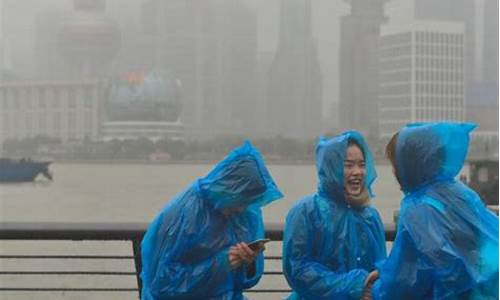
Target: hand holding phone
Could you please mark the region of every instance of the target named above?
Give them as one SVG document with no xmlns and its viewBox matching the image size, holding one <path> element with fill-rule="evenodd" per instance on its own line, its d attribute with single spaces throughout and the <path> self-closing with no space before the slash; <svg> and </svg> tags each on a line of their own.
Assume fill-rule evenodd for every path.
<svg viewBox="0 0 500 300">
<path fill-rule="evenodd" d="M 250 249 L 254 251 L 261 251 L 265 249 L 264 244 L 270 241 L 270 239 L 266 238 L 265 239 L 261 239 L 255 240 L 247 244 Z"/>
</svg>

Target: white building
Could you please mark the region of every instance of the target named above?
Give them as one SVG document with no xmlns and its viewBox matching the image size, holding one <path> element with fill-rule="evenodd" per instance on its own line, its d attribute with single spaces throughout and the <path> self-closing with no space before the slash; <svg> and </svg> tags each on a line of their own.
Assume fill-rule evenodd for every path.
<svg viewBox="0 0 500 300">
<path fill-rule="evenodd" d="M 100 107 L 102 103 L 106 86 L 104 82 L 90 81 L 85 81 L 65 82 L 10 82 L 0 84 L 0 145 L 8 138 L 20 139 L 39 136 L 45 136 L 58 138 L 64 143 L 71 141 L 81 141 L 85 139 L 96 140 L 98 136 Z"/>
<path fill-rule="evenodd" d="M 388 137 L 398 131 L 401 127 L 410 122 L 449 120 L 450 121 L 463 121 L 465 116 L 464 92 L 464 44 L 464 24 L 449 22 L 416 21 L 405 26 L 388 26 L 382 27 L 379 49 L 379 117 L 380 133 L 382 137 Z"/>
</svg>

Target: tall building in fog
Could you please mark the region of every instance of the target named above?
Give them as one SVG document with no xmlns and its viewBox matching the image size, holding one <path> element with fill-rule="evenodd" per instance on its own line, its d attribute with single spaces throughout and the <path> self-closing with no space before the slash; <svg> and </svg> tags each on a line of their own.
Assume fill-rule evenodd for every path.
<svg viewBox="0 0 500 300">
<path fill-rule="evenodd" d="M 371 1 L 361 0 L 350 0 L 351 10 L 350 15 L 344 16 L 341 21 L 340 52 L 340 103 L 339 107 L 340 113 L 340 128 L 347 129 L 356 129 L 366 133 L 377 133 L 377 86 L 377 78 L 378 74 L 377 65 L 377 51 L 380 27 L 386 20 L 384 13 L 384 3 L 388 0 L 375 0 Z"/>
<path fill-rule="evenodd" d="M 119 25 L 106 15 L 106 0 L 73 0 L 73 11 L 54 11 L 48 10 L 38 14 L 35 22 L 36 27 L 34 55 L 37 67 L 36 76 L 44 79 L 75 79 L 73 80 L 103 78 L 109 76 L 112 62 L 120 47 L 121 39 Z"/>
<path fill-rule="evenodd" d="M 182 120 L 186 126 L 187 133 L 196 136 L 212 136 L 233 133 L 252 133 L 255 127 L 256 90 L 256 16 L 238 0 L 211 1 L 203 0 L 187 1 L 175 0 L 171 1 L 149 0 L 143 6 L 145 32 L 153 37 L 152 43 L 157 52 L 153 53 L 154 64 L 170 71 L 182 81 L 184 91 Z"/>
<path fill-rule="evenodd" d="M 483 81 L 497 84 L 496 92 L 498 100 L 499 66 L 499 0 L 484 0 L 484 13 L 483 18 L 481 18 L 482 23 L 483 45 L 482 43 L 483 48 L 482 57 L 483 55 L 481 72 Z"/>
<path fill-rule="evenodd" d="M 35 1 L 1 0 L 2 10 L 2 14 L 0 18 L 3 34 L 4 56 L 10 66 L 7 76 L 3 75 L 5 80 L 35 77 L 34 39 L 36 28 L 34 21 L 37 14 L 52 8 L 54 4 L 64 9 L 72 3 L 65 4 L 66 0 L 59 0 L 45 1 L 43 0 Z"/>
<path fill-rule="evenodd" d="M 264 122 L 268 124 L 267 129 L 268 134 L 297 138 L 311 138 L 320 134 L 321 127 L 322 91 L 322 77 L 318 60 L 315 40 L 312 35 L 311 22 L 311 0 L 281 0 L 281 12 L 280 33 L 278 47 L 270 69 L 267 100 L 267 116 Z"/>
<path fill-rule="evenodd" d="M 462 23 L 422 21 L 413 23 L 405 26 L 384 27 L 380 37 L 379 64 L 379 127 L 382 137 L 390 137 L 407 123 L 412 122 L 447 120 L 456 121 L 463 121 L 465 116 L 464 82 L 465 66 L 464 62 L 465 46 L 464 27 Z"/>
<path fill-rule="evenodd" d="M 5 58 L 5 40 L 4 42 L 5 36 L 4 38 L 3 24 L 4 20 L 3 15 L 4 11 L 3 10 L 3 1 L 0 1 L 0 82 L 3 78 L 3 74 L 5 69 L 6 69 L 5 64 L 6 59 Z"/>
<path fill-rule="evenodd" d="M 5 79 L 6 76 L 7 78 L 7 73 L 11 66 L 9 60 L 10 52 L 8 48 L 8 41 L 6 37 L 5 38 L 4 25 L 5 20 L 3 16 L 4 16 L 4 10 L 3 5 L 4 5 L 3 1 L 0 1 L 0 82 Z"/>
<path fill-rule="evenodd" d="M 499 41 L 498 30 L 498 0 L 399 0 L 389 2 L 388 9 L 393 11 L 394 17 L 389 21 L 395 24 L 410 22 L 410 19 L 416 20 L 445 21 L 458 22 L 464 24 L 464 76 L 465 90 L 466 120 L 476 122 L 480 127 L 474 132 L 498 130 L 498 48 Z"/>
<path fill-rule="evenodd" d="M 480 17 L 477 23 L 479 36 L 478 41 L 479 46 L 475 56 L 479 59 L 475 59 L 477 74 L 476 79 L 468 84 L 466 96 L 467 112 L 466 116 L 467 120 L 473 121 L 478 124 L 477 132 L 495 132 L 498 137 L 498 133 L 499 79 L 499 62 L 498 58 L 499 52 L 499 28 L 498 17 L 499 5 L 498 0 L 483 0 L 484 5 L 478 14 Z"/>
<path fill-rule="evenodd" d="M 274 51 L 264 51 L 258 53 L 257 58 L 257 92 L 256 99 L 257 103 L 256 114 L 257 125 L 256 131 L 256 135 L 261 136 L 265 136 L 268 131 L 269 124 L 266 122 L 268 118 L 267 114 L 268 106 L 267 99 L 268 97 L 269 79 L 270 74 L 269 71 L 274 59 L 275 53 Z"/>
<path fill-rule="evenodd" d="M 415 18 L 418 20 L 427 20 L 444 21 L 459 22 L 464 24 L 465 50 L 464 60 L 465 62 L 465 82 L 467 87 L 470 87 L 472 83 L 478 76 L 475 65 L 476 46 L 480 37 L 476 36 L 477 13 L 479 0 L 442 0 L 438 1 L 426 0 L 414 0 L 415 10 Z"/>
</svg>

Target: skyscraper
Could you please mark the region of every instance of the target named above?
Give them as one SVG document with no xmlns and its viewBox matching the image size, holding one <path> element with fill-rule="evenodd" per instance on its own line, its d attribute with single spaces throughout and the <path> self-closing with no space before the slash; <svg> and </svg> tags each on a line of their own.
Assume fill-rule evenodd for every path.
<svg viewBox="0 0 500 300">
<path fill-rule="evenodd" d="M 183 114 L 182 118 L 188 134 L 201 137 L 208 137 L 223 134 L 238 134 L 252 132 L 255 123 L 256 67 L 256 16 L 239 1 L 209 1 L 205 0 L 183 1 L 176 0 L 168 1 L 150 0 L 144 4 L 144 23 L 148 33 L 155 37 L 153 44 L 156 49 L 153 65 L 169 70 L 182 81 L 184 95 Z"/>
<path fill-rule="evenodd" d="M 496 85 L 496 97 L 498 98 L 499 68 L 498 70 L 499 62 L 499 0 L 484 0 L 484 17 L 482 18 L 483 24 L 483 41 L 482 62 L 483 62 L 481 70 L 482 76 L 482 80 Z"/>
<path fill-rule="evenodd" d="M 499 87 L 498 64 L 499 46 L 498 17 L 498 0 L 485 0 L 479 1 L 476 26 L 477 38 L 477 42 L 473 44 L 475 50 L 474 61 L 476 75 L 471 82 L 468 82 L 467 91 L 467 120 L 474 121 L 478 126 L 476 133 L 480 134 L 491 135 L 495 134 L 498 137 L 498 114 L 499 96 L 498 91 Z M 498 145 L 498 139 L 495 141 Z"/>
<path fill-rule="evenodd" d="M 366 133 L 377 133 L 377 106 L 377 78 L 378 74 L 377 63 L 378 41 L 380 33 L 380 26 L 385 22 L 384 9 L 384 0 L 375 0 L 371 1 L 361 0 L 350 0 L 351 10 L 350 15 L 344 16 L 341 21 L 340 54 L 340 114 L 341 119 L 340 128 L 347 129 L 356 129 Z"/>
<path fill-rule="evenodd" d="M 0 83 L 2 80 L 6 80 L 8 71 L 11 67 L 10 62 L 10 55 L 8 39 L 6 38 L 4 30 L 4 24 L 5 20 L 4 15 L 5 14 L 3 6 L 4 5 L 3 1 L 0 1 Z"/>
<path fill-rule="evenodd" d="M 399 0 L 389 2 L 389 6 L 404 5 L 409 13 L 403 21 L 408 22 L 412 20 L 451 22 L 458 22 L 464 24 L 464 74 L 465 92 L 466 120 L 476 122 L 480 127 L 474 132 L 498 130 L 498 0 Z M 397 21 L 391 18 L 391 23 Z"/>
<path fill-rule="evenodd" d="M 463 121 L 465 113 L 464 96 L 464 56 L 465 50 L 464 27 L 462 23 L 422 21 L 402 26 L 384 28 L 380 38 L 379 67 L 380 72 L 379 83 L 379 129 L 382 137 L 389 137 L 409 122 L 437 121 L 442 120 Z"/>
<path fill-rule="evenodd" d="M 481 76 L 478 67 L 478 60 L 475 58 L 480 55 L 478 47 L 481 37 L 476 35 L 476 31 L 478 23 L 477 13 L 479 9 L 478 5 L 480 1 L 470 0 L 442 0 L 438 1 L 426 0 L 414 0 L 415 10 L 415 18 L 418 20 L 427 20 L 444 21 L 459 22 L 464 24 L 465 50 L 464 58 L 465 68 L 464 78 L 466 87 L 466 99 L 467 97 L 467 90 L 473 88 L 474 82 Z"/>
<path fill-rule="evenodd" d="M 321 126 L 322 88 L 322 78 L 318 60 L 316 47 L 311 28 L 311 0 L 281 0 L 281 9 L 280 36 L 276 53 L 270 69 L 267 104 L 267 116 L 265 121 L 268 125 L 266 131 L 272 135 L 280 135 L 295 138 L 311 138 L 320 134 Z"/>
<path fill-rule="evenodd" d="M 73 0 L 73 11 L 55 10 L 48 9 L 37 14 L 35 24 L 36 24 L 34 54 L 36 65 L 36 77 L 46 80 L 53 80 L 70 79 L 75 80 L 104 78 L 109 76 L 112 62 L 120 47 L 121 41 L 120 27 L 106 13 L 105 0 Z"/>
</svg>

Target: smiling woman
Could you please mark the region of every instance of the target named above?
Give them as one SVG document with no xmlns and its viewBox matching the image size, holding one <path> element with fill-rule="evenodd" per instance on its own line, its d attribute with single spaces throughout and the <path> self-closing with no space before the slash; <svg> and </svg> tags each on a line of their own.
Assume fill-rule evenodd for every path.
<svg viewBox="0 0 500 300">
<path fill-rule="evenodd" d="M 364 154 L 360 145 L 353 139 L 349 139 L 346 153 L 346 157 L 344 161 L 344 184 L 346 196 L 346 201 L 358 206 L 366 204 L 369 200 L 367 191 L 364 187 L 364 179 L 366 174 Z"/>
<path fill-rule="evenodd" d="M 364 288 L 364 282 L 369 272 L 375 269 L 375 262 L 386 257 L 386 251 L 383 226 L 377 210 L 370 205 L 371 185 L 376 177 L 375 169 L 371 153 L 360 132 L 349 131 L 329 139 L 322 138 L 316 148 L 316 163 L 320 183 L 316 193 L 297 202 L 288 213 L 284 232 L 283 251 L 283 268 L 287 281 L 294 291 L 288 300 L 331 299 L 360 299 Z"/>
</svg>

